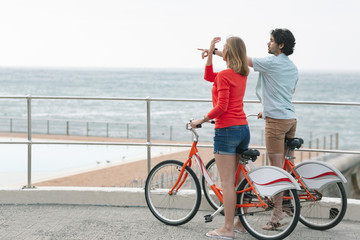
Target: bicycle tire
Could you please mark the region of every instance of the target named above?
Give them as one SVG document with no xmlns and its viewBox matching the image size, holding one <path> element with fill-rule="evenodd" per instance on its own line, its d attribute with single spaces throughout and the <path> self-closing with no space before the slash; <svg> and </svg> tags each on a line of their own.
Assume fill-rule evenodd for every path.
<svg viewBox="0 0 360 240">
<path fill-rule="evenodd" d="M 243 225 L 248 232 L 254 237 L 258 239 L 268 239 L 275 240 L 282 239 L 288 236 L 295 228 L 298 222 L 300 213 L 300 204 L 296 189 L 293 189 L 284 191 L 284 194 L 287 194 L 292 197 L 286 202 L 288 203 L 283 203 L 283 213 L 284 218 L 280 222 L 281 226 L 273 230 L 266 230 L 262 228 L 269 222 L 271 215 L 273 207 L 272 208 L 271 198 L 260 197 L 269 205 L 268 209 L 258 208 L 254 207 L 242 208 L 237 208 L 237 215 L 239 215 L 240 220 Z M 258 203 L 259 201 L 256 195 L 252 191 L 248 191 L 237 194 L 237 204 L 252 203 Z M 238 188 L 238 191 L 248 188 L 250 186 L 246 180 L 244 179 Z M 285 209 L 289 210 L 285 213 Z"/>
<path fill-rule="evenodd" d="M 201 200 L 201 187 L 196 175 L 192 169 L 186 166 L 184 174 L 188 173 L 186 180 L 178 191 L 170 195 L 169 190 L 173 187 L 177 180 L 184 163 L 176 160 L 166 160 L 156 165 L 150 172 L 147 178 L 145 186 L 145 196 L 147 204 L 151 212 L 157 219 L 166 224 L 175 226 L 187 223 L 189 221 L 195 216 L 200 206 Z"/>
<path fill-rule="evenodd" d="M 217 210 L 222 204 L 221 202 L 212 190 L 206 180 L 204 176 L 202 176 L 202 187 L 205 197 L 210 205 L 214 210 Z M 215 164 L 215 158 L 212 158 L 206 165 L 206 169 L 213 182 L 214 182 L 216 186 L 221 186 L 220 177 L 217 168 Z M 220 213 L 224 214 L 223 211 Z"/>
<path fill-rule="evenodd" d="M 342 182 L 334 182 L 325 186 L 319 191 L 322 195 L 320 201 L 304 201 L 300 199 L 301 209 L 300 217 L 299 221 L 306 226 L 313 229 L 320 230 L 326 230 L 335 227 L 343 218 L 347 209 L 347 196 Z M 298 191 L 299 195 L 304 192 Z M 315 192 L 313 191 L 310 190 L 310 192 Z"/>
</svg>

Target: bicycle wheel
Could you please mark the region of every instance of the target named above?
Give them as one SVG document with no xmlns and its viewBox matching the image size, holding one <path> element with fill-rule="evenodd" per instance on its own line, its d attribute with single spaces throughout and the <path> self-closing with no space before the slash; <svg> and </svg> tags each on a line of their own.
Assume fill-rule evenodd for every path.
<svg viewBox="0 0 360 240">
<path fill-rule="evenodd" d="M 338 224 L 343 218 L 345 214 L 347 207 L 347 198 L 345 190 L 343 185 L 341 182 L 335 183 L 335 182 L 327 185 L 323 188 L 317 191 L 311 189 L 310 191 L 317 199 L 316 201 L 310 200 L 303 200 L 301 196 L 307 196 L 306 191 L 300 191 L 298 192 L 300 199 L 301 208 L 300 221 L 302 223 L 306 226 L 313 229 L 320 230 L 324 230 L 332 228 Z"/>
<path fill-rule="evenodd" d="M 222 204 L 218 198 L 215 194 L 210 187 L 209 183 L 208 185 L 203 175 L 202 180 L 202 186 L 204 194 L 207 200 L 211 206 L 214 210 L 217 210 Z M 217 186 L 221 186 L 221 183 L 219 174 L 215 163 L 215 159 L 214 158 L 210 160 L 206 166 L 206 169 L 209 174 L 209 175 L 215 184 Z"/>
<path fill-rule="evenodd" d="M 258 239 L 282 239 L 288 236 L 295 228 L 298 222 L 299 217 L 300 213 L 300 204 L 298 196 L 296 190 L 292 189 L 281 192 L 285 197 L 283 199 L 282 217 L 283 217 L 276 228 L 269 230 L 263 229 L 270 220 L 274 204 L 273 203 L 273 198 L 261 196 L 262 200 L 270 206 L 266 209 L 258 207 L 238 208 L 237 213 L 239 216 L 241 222 L 247 231 L 254 237 Z M 258 199 L 252 190 L 245 192 L 237 194 L 237 200 L 238 204 L 253 203 L 259 203 Z M 246 180 L 243 180 L 238 189 L 238 191 L 251 187 Z"/>
<path fill-rule="evenodd" d="M 199 208 L 201 200 L 201 190 L 199 182 L 196 175 L 192 169 L 187 166 L 185 169 L 183 176 L 187 175 L 186 179 L 177 192 L 175 191 L 171 194 L 168 192 L 171 190 L 178 179 L 181 170 L 183 166 L 182 162 L 175 160 L 167 160 L 158 164 L 152 169 L 147 178 L 145 186 L 145 195 L 147 204 L 153 215 L 158 219 L 168 225 L 181 225 L 191 220 L 197 212 Z"/>
</svg>

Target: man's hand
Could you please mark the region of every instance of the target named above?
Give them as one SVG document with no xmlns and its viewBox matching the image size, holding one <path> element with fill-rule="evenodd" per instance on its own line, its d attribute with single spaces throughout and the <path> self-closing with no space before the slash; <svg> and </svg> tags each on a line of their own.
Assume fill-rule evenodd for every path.
<svg viewBox="0 0 360 240">
<path fill-rule="evenodd" d="M 196 50 L 198 50 L 202 51 L 201 55 L 203 60 L 205 58 L 208 57 L 209 53 L 209 50 L 207 49 L 203 49 L 199 48 Z"/>
</svg>

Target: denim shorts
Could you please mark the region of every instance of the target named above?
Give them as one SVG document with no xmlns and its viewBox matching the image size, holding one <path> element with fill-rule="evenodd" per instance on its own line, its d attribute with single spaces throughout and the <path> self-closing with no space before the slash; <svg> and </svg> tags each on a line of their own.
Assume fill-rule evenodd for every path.
<svg viewBox="0 0 360 240">
<path fill-rule="evenodd" d="M 224 128 L 215 129 L 214 144 L 214 154 L 232 155 L 236 155 L 236 153 L 241 153 L 248 149 L 250 138 L 250 134 L 248 125 L 235 125 L 237 126 L 232 126 Z"/>
</svg>

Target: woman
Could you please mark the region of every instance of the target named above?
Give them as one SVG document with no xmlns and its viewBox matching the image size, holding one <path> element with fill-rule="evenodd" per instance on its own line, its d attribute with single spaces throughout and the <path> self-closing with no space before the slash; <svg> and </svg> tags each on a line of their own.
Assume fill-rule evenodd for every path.
<svg viewBox="0 0 360 240">
<path fill-rule="evenodd" d="M 219 173 L 223 190 L 223 195 L 225 218 L 225 222 L 223 226 L 216 230 L 208 232 L 206 236 L 210 237 L 230 239 L 234 238 L 234 231 L 245 231 L 238 221 L 234 230 L 234 220 L 236 201 L 235 178 L 236 170 L 238 162 L 236 154 L 247 150 L 250 138 L 249 130 L 247 120 L 243 108 L 243 98 L 245 93 L 247 77 L 249 73 L 249 68 L 247 63 L 246 48 L 244 43 L 240 37 L 231 37 L 227 39 L 222 52 L 223 58 L 227 65 L 227 69 L 217 73 L 213 73 L 212 54 L 215 50 L 215 45 L 221 40 L 218 36 L 211 41 L 210 49 L 206 50 L 202 50 L 202 57 L 207 59 L 204 77 L 206 81 L 213 82 L 212 95 L 213 109 L 207 114 L 203 118 L 192 121 L 191 126 L 193 127 L 215 118 L 215 126 L 214 149 L 215 160 Z"/>
</svg>

